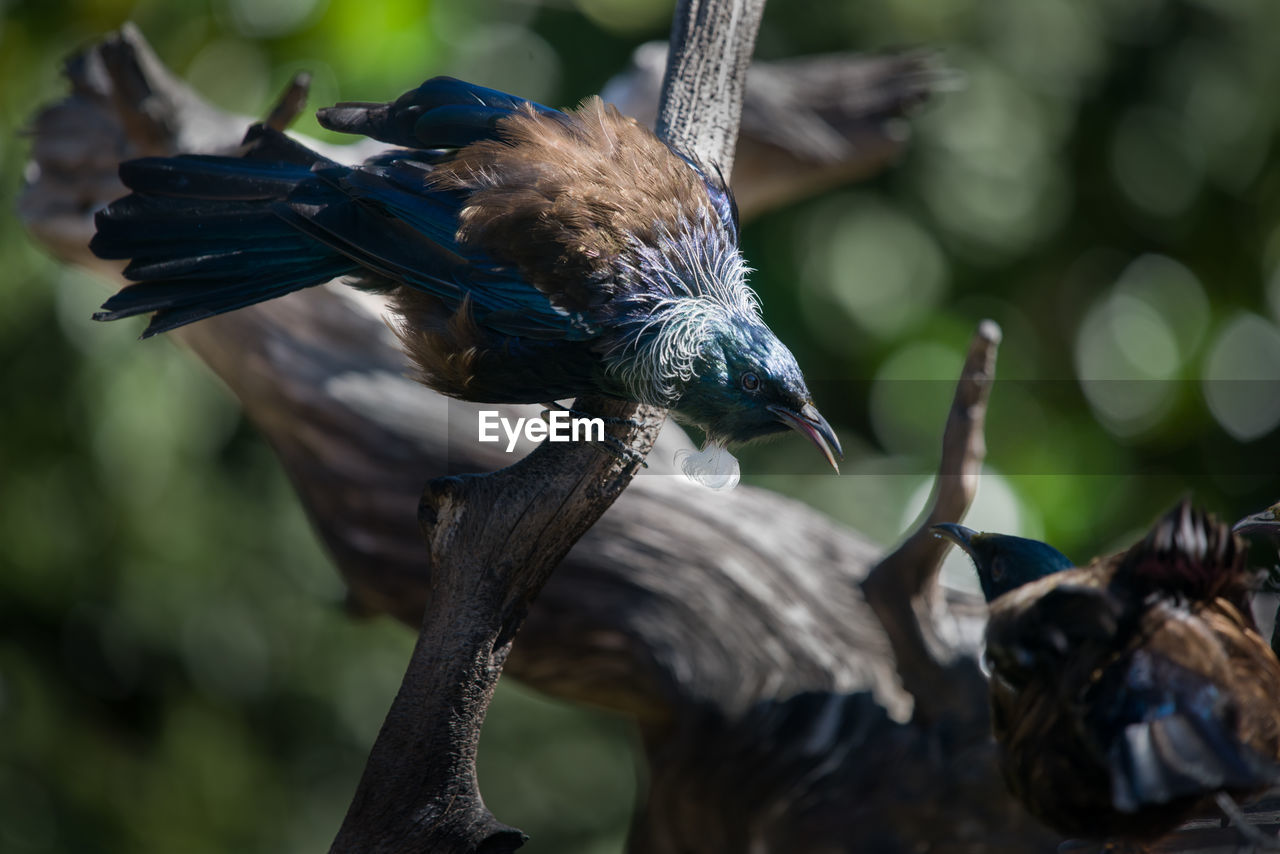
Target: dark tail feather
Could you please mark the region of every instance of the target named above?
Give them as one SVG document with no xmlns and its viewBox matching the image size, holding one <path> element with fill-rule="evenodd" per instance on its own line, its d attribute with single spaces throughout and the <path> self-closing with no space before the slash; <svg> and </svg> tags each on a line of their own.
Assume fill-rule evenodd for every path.
<svg viewBox="0 0 1280 854">
<path fill-rule="evenodd" d="M 155 311 L 143 338 L 195 321 L 270 299 L 355 271 L 355 263 L 294 229 L 272 210 L 300 184 L 312 178 L 311 164 L 335 165 L 275 132 L 255 128 L 246 140 L 251 144 L 245 157 L 184 156 L 172 158 L 147 158 L 122 164 L 119 175 L 134 193 L 110 205 L 96 216 L 97 232 L 89 246 L 99 258 L 132 259 L 123 274 L 134 282 L 109 299 L 93 318 L 108 321 Z"/>
<path fill-rule="evenodd" d="M 146 338 L 203 319 L 285 295 L 301 288 L 325 282 L 348 271 L 350 264 L 339 270 L 331 262 L 320 261 L 266 275 L 256 270 L 249 277 L 230 283 L 226 279 L 215 289 L 199 283 L 177 279 L 149 281 L 127 287 L 103 304 L 103 310 L 92 315 L 95 320 L 114 320 L 154 311 L 154 316 L 141 337 Z"/>
</svg>

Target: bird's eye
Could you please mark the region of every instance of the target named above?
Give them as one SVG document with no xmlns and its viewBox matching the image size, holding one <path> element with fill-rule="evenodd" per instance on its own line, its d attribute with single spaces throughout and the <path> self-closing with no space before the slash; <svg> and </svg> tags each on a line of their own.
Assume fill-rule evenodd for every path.
<svg viewBox="0 0 1280 854">
<path fill-rule="evenodd" d="M 743 388 L 748 391 L 754 391 L 758 389 L 760 385 L 760 381 L 758 377 L 755 373 L 748 371 L 741 376 L 741 384 Z"/>
</svg>

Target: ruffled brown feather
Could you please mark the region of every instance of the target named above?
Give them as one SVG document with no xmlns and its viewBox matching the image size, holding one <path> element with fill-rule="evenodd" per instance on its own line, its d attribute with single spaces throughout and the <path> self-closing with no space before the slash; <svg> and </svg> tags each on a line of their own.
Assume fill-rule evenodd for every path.
<svg viewBox="0 0 1280 854">
<path fill-rule="evenodd" d="M 1228 525 L 1219 522 L 1210 514 L 1193 506 L 1185 499 L 1160 519 L 1144 539 L 1126 552 L 1116 572 L 1117 582 L 1133 584 L 1138 591 L 1158 592 L 1183 596 L 1192 601 L 1207 601 L 1222 597 L 1233 602 L 1240 611 L 1248 613 L 1247 599 L 1254 579 L 1245 565 L 1246 550 Z"/>
<path fill-rule="evenodd" d="M 399 288 L 393 296 L 393 307 L 401 322 L 391 324 L 392 328 L 418 373 L 417 379 L 429 387 L 449 396 L 465 399 L 471 397 L 477 359 L 485 346 L 485 336 L 473 320 L 470 298 L 465 298 L 455 313 L 450 313 L 441 301 L 424 292 L 408 288 Z"/>
<path fill-rule="evenodd" d="M 647 129 L 594 96 L 566 115 L 539 114 L 530 107 L 499 121 L 500 139 L 475 142 L 438 167 L 428 179 L 432 187 L 463 192 L 469 196 L 459 220 L 459 242 L 476 246 L 503 263 L 512 264 L 562 311 L 580 311 L 610 299 L 622 286 L 615 262 L 634 244 L 652 245 L 663 231 L 672 232 L 711 213 L 707 192 L 696 172 Z"/>
</svg>

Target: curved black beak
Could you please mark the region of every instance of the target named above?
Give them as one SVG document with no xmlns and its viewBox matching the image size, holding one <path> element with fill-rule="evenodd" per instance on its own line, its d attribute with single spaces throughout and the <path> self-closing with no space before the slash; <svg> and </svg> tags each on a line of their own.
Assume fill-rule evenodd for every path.
<svg viewBox="0 0 1280 854">
<path fill-rule="evenodd" d="M 1264 510 L 1245 517 L 1234 524 L 1232 528 L 1233 532 L 1243 534 L 1265 533 L 1280 539 L 1280 503 Z"/>
<path fill-rule="evenodd" d="M 941 523 L 931 526 L 930 530 L 936 535 L 952 542 L 976 560 L 973 544 L 973 538 L 979 533 L 971 529 L 957 523 Z"/>
<path fill-rule="evenodd" d="M 771 405 L 767 408 L 783 423 L 810 439 L 819 449 L 836 472 L 839 473 L 837 459 L 843 459 L 842 449 L 837 437 L 829 424 L 812 403 L 806 403 L 799 412 L 780 406 Z"/>
</svg>

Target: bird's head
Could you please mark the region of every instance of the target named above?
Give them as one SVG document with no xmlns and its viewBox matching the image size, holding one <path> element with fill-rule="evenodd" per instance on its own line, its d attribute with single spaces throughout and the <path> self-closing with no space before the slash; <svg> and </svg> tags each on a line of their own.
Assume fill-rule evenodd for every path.
<svg viewBox="0 0 1280 854">
<path fill-rule="evenodd" d="M 1008 535 L 978 532 L 958 524 L 946 523 L 931 526 L 934 533 L 954 543 L 967 553 L 974 562 L 985 598 L 989 603 L 1002 595 L 1025 584 L 1073 567 L 1074 563 L 1057 549 L 1041 541 Z"/>
<path fill-rule="evenodd" d="M 743 443 L 795 429 L 811 441 L 835 469 L 843 451 L 833 430 L 814 405 L 801 372 L 792 354 L 765 325 L 755 318 L 728 316 L 725 321 L 713 324 L 701 350 L 699 366 L 673 407 L 677 416 L 704 428 L 710 440 L 723 444 Z"/>
<path fill-rule="evenodd" d="M 1280 501 L 1263 510 L 1249 515 L 1236 522 L 1232 527 L 1233 532 L 1251 541 L 1262 540 L 1269 543 L 1272 548 L 1280 548 Z M 1273 593 L 1280 592 L 1280 565 L 1273 565 L 1268 571 L 1262 585 L 1262 591 Z"/>
<path fill-rule="evenodd" d="M 1236 533 L 1251 537 L 1258 535 L 1266 535 L 1280 542 L 1280 502 L 1279 502 L 1263 510 L 1245 517 L 1234 524 L 1232 530 Z"/>
</svg>

